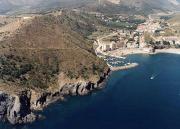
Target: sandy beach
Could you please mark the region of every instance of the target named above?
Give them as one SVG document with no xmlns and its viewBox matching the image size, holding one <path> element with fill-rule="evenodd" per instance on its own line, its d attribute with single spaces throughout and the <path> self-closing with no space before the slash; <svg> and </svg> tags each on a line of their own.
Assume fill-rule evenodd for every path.
<svg viewBox="0 0 180 129">
<path fill-rule="evenodd" d="M 155 53 L 152 53 L 146 50 L 146 47 L 145 49 L 133 48 L 131 49 L 119 49 L 112 51 L 107 52 L 106 55 L 108 55 L 114 57 L 120 57 L 129 55 L 134 54 L 152 54 L 165 53 L 180 54 L 180 49 L 173 48 L 165 49 L 156 49 Z"/>
<path fill-rule="evenodd" d="M 112 51 L 107 52 L 106 55 L 112 56 L 115 57 L 120 57 L 129 55 L 134 54 L 151 54 L 149 52 L 144 50 L 144 49 L 133 48 L 131 49 L 119 49 Z"/>
<path fill-rule="evenodd" d="M 155 54 L 160 53 L 167 53 L 176 54 L 180 54 L 180 49 L 172 48 L 168 48 L 170 49 L 160 49 L 156 50 Z"/>
</svg>

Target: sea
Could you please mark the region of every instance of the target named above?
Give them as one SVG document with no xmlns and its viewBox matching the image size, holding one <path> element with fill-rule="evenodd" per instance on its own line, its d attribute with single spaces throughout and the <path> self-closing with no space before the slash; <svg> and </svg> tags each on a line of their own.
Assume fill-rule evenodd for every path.
<svg viewBox="0 0 180 129">
<path fill-rule="evenodd" d="M 69 97 L 63 102 L 58 102 L 53 104 L 48 107 L 43 111 L 39 113 L 46 117 L 31 124 L 23 125 L 13 126 L 7 123 L 1 122 L 0 125 L 0 129 L 180 129 L 180 55 L 172 54 L 158 54 L 156 55 L 131 55 L 124 59 L 115 59 L 121 62 L 135 62 L 139 64 L 139 66 L 131 69 L 119 71 L 112 72 L 107 81 L 104 89 L 96 91 L 86 96 Z"/>
</svg>

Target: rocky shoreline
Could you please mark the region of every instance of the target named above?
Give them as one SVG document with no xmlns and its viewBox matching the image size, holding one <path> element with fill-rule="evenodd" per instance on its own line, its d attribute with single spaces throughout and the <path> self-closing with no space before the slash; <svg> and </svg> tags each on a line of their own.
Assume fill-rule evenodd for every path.
<svg viewBox="0 0 180 129">
<path fill-rule="evenodd" d="M 75 83 L 67 84 L 61 87 L 61 89 L 55 92 L 44 92 L 39 95 L 40 96 L 34 98 L 33 94 L 34 94 L 32 90 L 30 89 L 25 90 L 20 92 L 20 93 L 14 95 L 6 93 L 6 91 L 0 91 L 0 121 L 7 121 L 14 125 L 18 124 L 22 124 L 31 123 L 35 121 L 41 117 L 40 115 L 35 113 L 35 111 L 44 109 L 44 108 L 50 104 L 59 100 L 63 100 L 64 97 L 69 96 L 81 96 L 86 95 L 90 93 L 95 90 L 103 88 L 103 84 L 110 73 L 110 69 L 108 69 L 108 71 L 101 76 L 99 80 L 95 83 L 89 82 L 79 82 Z"/>
</svg>

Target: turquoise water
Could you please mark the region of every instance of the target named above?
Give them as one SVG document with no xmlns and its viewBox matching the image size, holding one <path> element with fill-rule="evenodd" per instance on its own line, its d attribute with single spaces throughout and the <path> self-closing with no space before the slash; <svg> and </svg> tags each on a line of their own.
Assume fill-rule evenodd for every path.
<svg viewBox="0 0 180 129">
<path fill-rule="evenodd" d="M 135 68 L 123 71 L 119 71 L 112 73 L 107 82 L 106 86 L 103 90 L 95 92 L 90 95 L 83 97 L 78 97 L 68 98 L 68 101 L 56 103 L 48 107 L 42 114 L 46 116 L 47 118 L 29 125 L 12 127 L 12 126 L 6 123 L 0 123 L 0 129 L 180 129 L 180 55 L 164 54 L 159 54 L 150 56 L 136 55 L 130 56 L 125 60 L 130 60 L 139 63 L 139 66 Z M 153 79 L 150 78 L 153 76 Z"/>
</svg>

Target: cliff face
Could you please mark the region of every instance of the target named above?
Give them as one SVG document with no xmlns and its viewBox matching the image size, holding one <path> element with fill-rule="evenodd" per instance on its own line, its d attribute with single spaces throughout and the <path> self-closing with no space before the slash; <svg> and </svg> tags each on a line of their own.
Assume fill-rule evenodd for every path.
<svg viewBox="0 0 180 129">
<path fill-rule="evenodd" d="M 93 91 L 94 90 L 99 89 L 103 87 L 102 83 L 107 77 L 110 71 L 106 71 L 108 72 L 101 76 L 100 80 L 96 83 L 86 82 L 79 82 L 75 83 L 67 84 L 63 86 L 59 90 L 52 92 L 42 92 L 37 95 L 34 96 L 33 91 L 31 90 L 25 90 L 16 95 L 11 95 L 4 92 L 0 92 L 0 121 L 8 121 L 12 124 L 22 124 L 34 122 L 37 119 L 41 117 L 37 114 L 34 114 L 33 111 L 38 110 L 40 110 L 52 103 L 58 100 L 62 100 L 65 96 L 69 95 L 71 96 L 82 95 L 86 95 Z"/>
<path fill-rule="evenodd" d="M 34 115 L 31 111 L 30 106 L 31 106 L 30 102 L 31 98 L 31 93 L 28 91 L 24 91 L 17 95 L 13 96 L 5 93 L 0 92 L 0 120 L 7 120 L 12 124 L 17 124 L 17 123 L 21 124 L 31 122 L 35 120 L 36 120 L 36 115 Z"/>
</svg>

